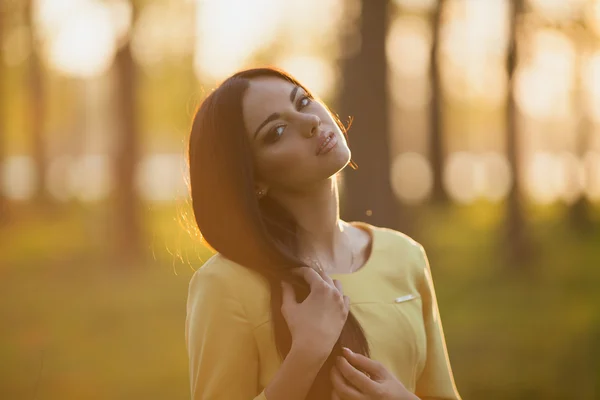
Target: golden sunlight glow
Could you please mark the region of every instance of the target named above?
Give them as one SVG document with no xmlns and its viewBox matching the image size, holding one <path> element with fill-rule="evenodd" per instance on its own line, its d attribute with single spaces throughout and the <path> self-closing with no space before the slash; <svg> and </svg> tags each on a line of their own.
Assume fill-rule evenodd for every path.
<svg viewBox="0 0 600 400">
<path fill-rule="evenodd" d="M 119 41 L 127 37 L 131 29 L 133 13 L 132 6 L 129 0 L 112 0 L 105 4 L 108 9 L 111 16 L 111 21 L 115 32 L 115 36 Z"/>
<path fill-rule="evenodd" d="M 416 204 L 425 200 L 431 192 L 433 181 L 433 177 L 430 165 L 426 157 L 418 153 L 412 152 L 408 152 L 399 155 L 393 160 L 391 168 L 391 185 L 394 193 L 398 199 L 407 204 Z"/>
<path fill-rule="evenodd" d="M 507 196 L 511 188 L 513 181 L 512 173 L 510 165 L 505 155 L 497 152 L 488 152 L 480 155 L 480 162 L 481 168 L 484 174 L 484 178 L 481 183 L 480 195 L 492 202 L 500 201 Z"/>
<path fill-rule="evenodd" d="M 526 194 L 535 201 L 541 204 L 549 204 L 555 201 L 558 197 L 557 183 L 559 174 L 558 170 L 558 166 L 553 155 L 548 153 L 536 152 L 526 166 L 525 185 Z"/>
<path fill-rule="evenodd" d="M 577 18 L 579 11 L 588 0 L 528 0 L 528 2 L 535 11 L 537 13 L 549 19 L 556 21 L 560 21 Z"/>
<path fill-rule="evenodd" d="M 591 151 L 586 154 L 584 161 L 584 165 L 586 173 L 586 178 L 585 193 L 588 199 L 592 201 L 600 201 L 600 153 Z"/>
<path fill-rule="evenodd" d="M 31 53 L 31 44 L 29 38 L 29 33 L 27 28 L 25 25 L 21 25 L 5 33 L 6 37 L 3 44 L 4 48 L 0 48 L 3 58 L 3 60 L 7 66 L 15 66 L 25 61 Z"/>
<path fill-rule="evenodd" d="M 412 11 L 418 11 L 422 12 L 431 11 L 438 4 L 438 0 L 393 0 L 396 4 L 404 9 L 408 9 Z"/>
<path fill-rule="evenodd" d="M 586 24 L 597 34 L 595 35 L 600 35 L 600 1 L 596 0 L 588 3 L 586 12 L 584 12 L 584 17 Z"/>
<path fill-rule="evenodd" d="M 470 100 L 485 101 L 492 104 L 500 104 L 505 97 L 505 73 L 503 69 L 507 43 L 508 15 L 508 2 L 504 0 L 491 0 L 489 1 L 471 1 L 451 2 L 447 3 L 448 23 L 443 25 L 441 34 L 443 38 L 440 47 L 440 61 L 445 66 L 442 70 L 442 80 L 444 87 L 452 97 L 463 100 Z"/>
<path fill-rule="evenodd" d="M 534 118 L 566 118 L 570 113 L 570 93 L 574 85 L 575 49 L 571 41 L 563 34 L 558 31 L 547 29 L 536 31 L 531 44 L 532 56 L 516 73 L 516 84 L 515 88 L 516 100 L 522 111 L 527 115 Z"/>
<path fill-rule="evenodd" d="M 430 24 L 423 18 L 412 16 L 400 16 L 392 22 L 386 43 L 386 51 L 390 67 L 393 72 L 390 77 L 390 88 L 402 88 L 398 90 L 390 90 L 390 94 L 395 105 L 405 110 L 414 110 L 422 109 L 428 105 L 431 97 L 429 77 L 430 63 L 430 50 L 432 43 Z M 404 200 L 411 202 L 410 197 Z M 411 163 L 413 158 L 408 159 Z M 411 157 L 417 155 L 412 153 Z"/>
<path fill-rule="evenodd" d="M 274 40 L 279 24 L 283 23 L 281 16 L 281 10 L 285 2 L 273 0 L 257 0 L 252 2 L 245 0 L 206 0 L 198 2 L 196 31 L 197 39 L 194 63 L 196 71 L 205 80 L 221 80 L 244 66 L 255 51 L 261 47 L 266 47 Z"/>
<path fill-rule="evenodd" d="M 465 204 L 472 203 L 478 196 L 478 189 L 482 184 L 483 177 L 478 167 L 477 157 L 471 153 L 463 152 L 456 152 L 449 155 L 447 164 L 444 173 L 444 186 L 446 190 L 455 201 Z"/>
<path fill-rule="evenodd" d="M 61 155 L 54 158 L 50 161 L 46 176 L 49 193 L 57 200 L 63 202 L 74 199 L 84 202 L 93 202 L 105 199 L 114 188 L 114 184 L 110 159 L 104 154 L 90 154 L 81 156 Z M 182 154 L 153 154 L 142 157 L 138 164 L 135 184 L 138 191 L 143 199 L 152 202 L 167 202 L 186 197 L 188 192 L 185 180 L 186 161 Z M 25 156 L 9 158 L 5 172 L 11 174 L 12 178 L 4 181 L 11 187 L 4 188 L 5 194 L 17 200 L 25 200 L 32 196 L 34 173 L 32 159 Z"/>
<path fill-rule="evenodd" d="M 29 156 L 13 156 L 7 158 L 3 163 L 1 172 L 0 181 L 1 186 L 0 189 L 7 198 L 14 200 L 27 200 L 32 196 L 36 186 L 36 182 L 37 178 L 33 161 Z"/>
<path fill-rule="evenodd" d="M 334 87 L 336 74 L 333 66 L 320 57 L 301 56 L 297 57 L 289 57 L 285 58 L 280 61 L 275 63 L 275 65 L 289 72 L 317 96 L 322 98 L 331 95 Z"/>
<path fill-rule="evenodd" d="M 74 164 L 73 157 L 69 155 L 59 155 L 50 160 L 46 176 L 47 182 L 47 189 L 54 199 L 62 202 L 66 202 L 72 198 L 71 177 L 74 170 Z"/>
<path fill-rule="evenodd" d="M 286 43 L 284 51 L 291 50 L 294 55 L 314 53 L 319 48 L 326 48 L 328 55 L 336 56 L 330 53 L 336 47 L 340 32 L 340 27 L 345 21 L 344 7 L 348 6 L 349 0 L 305 0 L 301 1 L 281 1 L 281 14 L 278 19 L 278 38 Z M 273 24 L 276 21 L 268 21 Z M 284 16 L 294 16 L 290 18 Z"/>
<path fill-rule="evenodd" d="M 40 37 L 45 41 L 47 58 L 51 67 L 63 73 L 83 78 L 89 78 L 103 74 L 111 66 L 116 50 L 117 36 L 123 29 L 123 19 L 116 18 L 115 11 L 123 12 L 124 8 L 112 8 L 97 0 L 69 0 L 60 2 L 49 0 L 39 0 L 37 4 L 37 20 L 39 21 Z"/>
<path fill-rule="evenodd" d="M 444 186 L 452 198 L 461 203 L 467 204 L 481 198 L 494 202 L 500 201 L 506 197 L 511 187 L 513 181 L 511 169 L 508 161 L 504 155 L 498 152 L 487 152 L 479 154 L 466 152 L 456 152 L 449 155 L 444 174 Z"/>
<path fill-rule="evenodd" d="M 89 0 L 63 0 L 59 1 L 53 0 L 34 0 L 34 19 L 36 26 L 43 37 L 47 34 L 55 32 L 59 30 L 66 17 L 74 14 L 82 3 L 89 3 Z"/>
<path fill-rule="evenodd" d="M 194 33 L 196 21 L 194 13 L 195 5 L 190 2 L 179 2 L 156 2 L 150 3 L 140 11 L 132 37 L 132 50 L 135 60 L 143 67 L 150 67 L 165 61 L 175 63 L 187 63 L 187 57 L 193 53 L 196 42 Z"/>
<path fill-rule="evenodd" d="M 118 47 L 131 31 L 133 54 L 138 65 L 151 66 L 163 60 L 178 62 L 193 53 L 195 70 L 204 84 L 210 85 L 243 68 L 267 63 L 289 71 L 321 98 L 330 98 L 339 84 L 338 58 L 359 43 L 358 38 L 341 49 L 338 42 L 342 31 L 348 36 L 357 29 L 352 13 L 358 13 L 359 0 L 305 0 L 301 2 L 274 0 L 203 0 L 153 1 L 141 7 L 133 32 L 131 28 L 132 10 L 130 0 L 35 0 L 35 29 L 46 63 L 62 74 L 87 79 L 104 74 L 113 62 Z M 539 152 L 542 145 L 556 151 L 567 147 L 576 134 L 569 124 L 575 115 L 572 100 L 576 75 L 577 49 L 574 42 L 558 28 L 539 28 L 523 36 L 524 53 L 515 77 L 515 98 L 527 121 L 539 124 L 530 132 L 523 130 L 523 139 L 529 144 L 524 173 L 524 188 L 534 201 L 545 203 L 561 200 L 571 204 L 583 194 L 600 201 L 600 152 L 591 150 L 583 159 L 571 152 Z M 401 12 L 391 18 L 386 50 L 391 72 L 389 87 L 395 109 L 393 119 L 398 132 L 409 132 L 399 139 L 391 169 L 392 190 L 402 202 L 411 204 L 424 201 L 432 190 L 432 170 L 425 153 L 429 103 L 431 96 L 429 74 L 432 40 L 431 13 L 438 0 L 392 0 Z M 507 96 L 506 55 L 509 33 L 510 0 L 450 0 L 445 3 L 439 52 L 443 87 L 451 102 L 457 100 L 501 107 Z M 475 147 L 467 128 L 462 127 L 463 137 L 453 134 L 443 179 L 447 192 L 458 202 L 469 203 L 481 198 L 496 202 L 506 197 L 514 180 L 506 155 L 499 152 L 474 153 L 455 149 L 499 149 L 500 135 L 489 129 Z M 78 156 L 60 156 L 50 160 L 47 175 L 48 189 L 59 201 L 77 198 L 83 201 L 95 201 L 105 198 L 112 188 L 108 159 L 98 153 Z M 142 197 L 154 201 L 171 201 L 177 192 L 186 195 L 185 182 L 176 180 L 183 175 L 179 156 L 159 153 L 140 160 L 137 184 Z M 600 0 L 527 0 L 536 15 L 558 22 L 574 18 L 583 9 L 585 23 L 600 34 Z M 31 159 L 25 156 L 7 157 L 3 190 L 9 198 L 20 200 L 31 197 L 36 177 Z M 595 50 L 583 63 L 583 77 L 588 113 L 596 126 L 600 126 L 600 50 Z M 29 52 L 26 27 L 15 27 L 7 33 L 4 45 L 6 63 L 14 66 L 25 60 Z M 87 118 L 94 118 L 87 109 Z"/>
<path fill-rule="evenodd" d="M 585 186 L 585 172 L 584 165 L 574 153 L 568 152 L 562 152 L 557 156 L 557 160 L 560 164 L 558 181 L 559 185 L 558 189 L 560 198 L 567 204 L 572 204 L 579 199 L 583 193 Z"/>
<path fill-rule="evenodd" d="M 406 111 L 415 111 L 422 110 L 429 104 L 431 97 L 431 87 L 429 79 L 427 77 L 415 78 L 405 77 L 394 73 L 390 78 L 390 88 L 399 88 L 399 89 L 389 91 L 394 104 Z"/>
<path fill-rule="evenodd" d="M 588 96 L 587 103 L 589 107 L 589 113 L 595 122 L 600 122 L 600 52 L 595 52 L 589 59 L 586 66 L 584 74 L 584 78 Z"/>
<path fill-rule="evenodd" d="M 69 177 L 71 181 L 71 189 L 76 198 L 84 202 L 91 202 L 105 199 L 108 195 L 113 185 L 109 158 L 105 155 L 96 155 L 90 154 L 78 158 L 73 166 Z"/>
<path fill-rule="evenodd" d="M 570 152 L 553 153 L 543 152 L 536 152 L 526 166 L 526 183 L 525 188 L 532 199 L 542 204 L 548 204 L 560 200 L 568 204 L 574 203 L 584 192 L 593 193 L 597 188 L 597 184 L 593 169 L 597 167 L 594 163 L 594 157 L 588 155 L 585 164 L 574 154 Z"/>
<path fill-rule="evenodd" d="M 429 70 L 431 39 L 431 31 L 429 25 L 425 19 L 412 16 L 404 16 L 396 19 L 392 22 L 386 43 L 386 52 L 391 67 L 394 72 L 404 76 L 413 78 L 427 76 Z"/>
<path fill-rule="evenodd" d="M 139 164 L 136 185 L 140 194 L 146 199 L 153 202 L 168 202 L 178 198 L 186 197 L 188 193 L 183 171 L 186 164 L 185 157 L 180 154 L 153 154 L 142 159 Z"/>
<path fill-rule="evenodd" d="M 195 71 L 204 82 L 216 82 L 225 78 L 237 70 L 263 63 L 260 56 L 260 51 L 271 48 L 277 60 L 296 68 L 302 64 L 312 70 L 306 74 L 311 76 L 323 93 L 330 92 L 335 83 L 327 71 L 327 76 L 318 80 L 314 75 L 314 69 L 324 69 L 315 62 L 316 57 L 327 54 L 326 59 L 335 58 L 339 49 L 337 45 L 340 25 L 344 22 L 343 0 L 307 0 L 300 2 L 291 2 L 275 0 L 258 0 L 251 2 L 244 0 L 197 0 L 196 15 L 196 40 L 194 60 Z"/>
</svg>

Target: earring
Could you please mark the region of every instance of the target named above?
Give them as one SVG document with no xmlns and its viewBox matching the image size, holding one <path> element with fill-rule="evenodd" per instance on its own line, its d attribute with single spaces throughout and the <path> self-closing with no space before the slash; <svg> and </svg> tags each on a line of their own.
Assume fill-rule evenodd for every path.
<svg viewBox="0 0 600 400">
<path fill-rule="evenodd" d="M 261 189 L 256 192 L 256 196 L 260 199 L 260 198 L 264 197 L 265 193 L 266 195 L 266 191 L 265 189 Z"/>
</svg>

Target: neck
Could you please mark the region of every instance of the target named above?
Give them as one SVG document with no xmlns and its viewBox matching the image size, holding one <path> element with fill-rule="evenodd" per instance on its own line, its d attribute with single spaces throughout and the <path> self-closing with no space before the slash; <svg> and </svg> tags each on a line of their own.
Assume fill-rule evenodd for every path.
<svg viewBox="0 0 600 400">
<path fill-rule="evenodd" d="M 298 224 L 298 236 L 299 256 L 316 258 L 323 264 L 323 268 L 327 269 L 326 265 L 337 265 L 348 262 L 350 246 L 349 247 L 348 224 L 339 219 L 339 203 L 338 186 L 335 175 L 317 187 L 305 192 L 284 193 L 280 192 L 270 194 L 293 215 Z"/>
</svg>

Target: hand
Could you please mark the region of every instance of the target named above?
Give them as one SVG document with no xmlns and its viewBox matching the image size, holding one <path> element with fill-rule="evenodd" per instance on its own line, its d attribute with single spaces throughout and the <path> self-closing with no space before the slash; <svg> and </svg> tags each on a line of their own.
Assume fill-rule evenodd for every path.
<svg viewBox="0 0 600 400">
<path fill-rule="evenodd" d="M 320 273 L 311 268 L 301 267 L 292 272 L 305 279 L 310 286 L 310 293 L 301 303 L 297 303 L 293 287 L 289 283 L 282 281 L 283 298 L 281 310 L 290 330 L 292 337 L 292 346 L 298 346 L 308 353 L 325 360 L 329 355 L 339 337 L 349 312 L 349 298 L 342 293 L 342 287 L 340 282 L 332 279 L 323 272 Z"/>
<path fill-rule="evenodd" d="M 380 363 L 360 354 L 351 352 L 349 349 L 343 348 L 344 357 L 339 357 L 331 371 L 331 377 L 333 388 L 332 400 L 417 400 L 418 397 L 406 389 L 404 385 L 398 380 Z"/>
</svg>

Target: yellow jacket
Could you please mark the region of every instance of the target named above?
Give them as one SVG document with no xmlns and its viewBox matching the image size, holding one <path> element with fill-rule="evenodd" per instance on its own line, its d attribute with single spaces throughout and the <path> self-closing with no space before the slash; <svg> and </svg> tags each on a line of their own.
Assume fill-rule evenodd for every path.
<svg viewBox="0 0 600 400">
<path fill-rule="evenodd" d="M 370 346 L 372 359 L 379 361 L 403 383 L 406 388 L 424 400 L 460 400 L 449 361 L 430 268 L 422 246 L 402 233 L 362 222 L 352 222 L 372 232 L 373 242 L 370 257 L 360 269 L 350 274 L 331 274 L 330 276 L 341 281 L 344 293 L 350 297 L 350 308 L 362 326 Z M 264 390 L 282 363 L 276 348 L 270 320 L 270 291 L 267 282 L 261 275 L 234 262 L 217 253 L 195 272 L 190 281 L 188 297 L 185 336 L 189 359 L 192 400 L 266 400 Z"/>
</svg>

